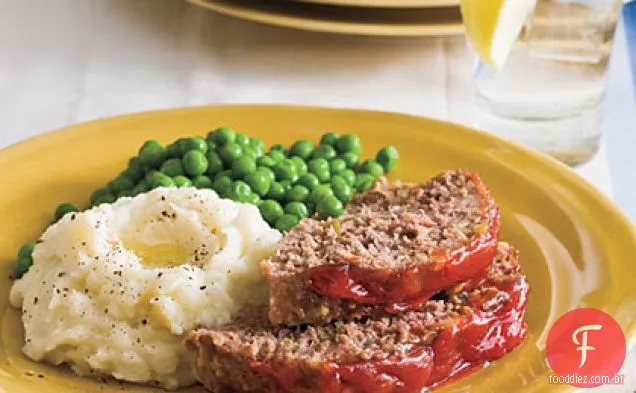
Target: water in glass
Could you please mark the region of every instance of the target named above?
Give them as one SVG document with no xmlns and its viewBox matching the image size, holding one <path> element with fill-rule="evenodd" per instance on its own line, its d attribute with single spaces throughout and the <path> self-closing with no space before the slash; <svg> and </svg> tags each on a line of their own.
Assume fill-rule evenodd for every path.
<svg viewBox="0 0 636 393">
<path fill-rule="evenodd" d="M 476 67 L 473 77 L 479 108 L 477 115 L 477 124 L 483 128 L 550 154 L 569 164 L 575 165 L 586 161 L 592 157 L 598 148 L 601 132 L 602 110 L 602 100 L 605 90 L 605 80 L 615 32 L 622 4 L 621 0 L 538 0 L 534 14 L 528 22 L 502 70 L 496 71 L 480 64 Z"/>
</svg>

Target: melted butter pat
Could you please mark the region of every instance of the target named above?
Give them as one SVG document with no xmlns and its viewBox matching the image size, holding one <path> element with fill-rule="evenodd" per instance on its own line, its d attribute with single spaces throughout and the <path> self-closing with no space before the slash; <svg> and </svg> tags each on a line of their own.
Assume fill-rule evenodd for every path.
<svg viewBox="0 0 636 393">
<path fill-rule="evenodd" d="M 126 244 L 125 247 L 139 257 L 143 265 L 150 268 L 173 267 L 182 265 L 189 261 L 193 254 L 191 249 L 179 244 L 171 244 L 167 243 L 157 244 L 133 243 L 131 244 Z"/>
</svg>

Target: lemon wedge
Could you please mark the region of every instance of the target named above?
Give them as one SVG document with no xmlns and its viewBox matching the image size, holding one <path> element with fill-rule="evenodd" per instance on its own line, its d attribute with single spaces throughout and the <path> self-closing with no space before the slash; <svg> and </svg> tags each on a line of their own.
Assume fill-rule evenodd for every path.
<svg viewBox="0 0 636 393">
<path fill-rule="evenodd" d="M 501 69 L 514 45 L 524 26 L 531 16 L 536 4 L 536 0 L 461 0 L 461 8 L 463 20 L 468 38 L 477 54 L 484 63 L 496 69 Z"/>
</svg>

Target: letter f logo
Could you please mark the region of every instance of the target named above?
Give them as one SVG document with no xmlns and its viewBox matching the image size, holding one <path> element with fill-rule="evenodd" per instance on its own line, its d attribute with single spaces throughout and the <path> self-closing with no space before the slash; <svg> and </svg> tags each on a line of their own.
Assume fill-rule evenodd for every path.
<svg viewBox="0 0 636 393">
<path fill-rule="evenodd" d="M 582 326 L 573 332 L 572 339 L 575 344 L 580 345 L 576 350 L 581 352 L 581 360 L 580 364 L 578 368 L 582 368 L 586 361 L 587 350 L 594 350 L 597 348 L 587 345 L 588 339 L 588 331 L 593 330 L 601 330 L 603 325 L 588 325 Z M 580 343 L 578 339 L 577 335 L 582 332 L 582 339 Z"/>
</svg>

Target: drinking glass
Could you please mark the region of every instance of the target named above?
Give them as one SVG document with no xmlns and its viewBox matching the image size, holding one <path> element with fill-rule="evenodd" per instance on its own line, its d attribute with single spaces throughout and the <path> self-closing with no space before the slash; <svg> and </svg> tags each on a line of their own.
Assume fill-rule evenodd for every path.
<svg viewBox="0 0 636 393">
<path fill-rule="evenodd" d="M 476 93 L 477 105 L 476 122 L 479 127 L 547 153 L 571 165 L 577 165 L 590 159 L 598 149 L 601 134 L 602 108 L 608 66 L 622 3 L 622 0 L 538 0 L 534 14 L 529 19 L 513 48 L 502 70 L 494 70 L 478 62 L 473 73 L 473 85 Z"/>
</svg>

